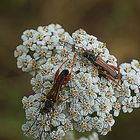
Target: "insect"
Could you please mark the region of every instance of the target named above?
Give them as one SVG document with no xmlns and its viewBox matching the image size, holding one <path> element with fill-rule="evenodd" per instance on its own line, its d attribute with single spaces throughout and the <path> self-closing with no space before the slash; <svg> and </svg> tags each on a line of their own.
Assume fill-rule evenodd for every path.
<svg viewBox="0 0 140 140">
<path fill-rule="evenodd" d="M 67 46 L 72 48 L 72 51 L 75 52 L 77 52 L 75 53 L 81 55 L 89 60 L 98 70 L 100 75 L 101 75 L 106 78 L 107 78 L 117 83 L 119 83 L 119 82 L 121 78 L 120 69 L 112 65 L 108 64 L 98 55 L 97 56 L 94 54 L 95 53 L 89 50 L 85 50 L 81 47 L 77 47 L 74 45 L 66 43 Z M 78 49 L 76 48 L 80 48 L 80 52 Z"/>
<path fill-rule="evenodd" d="M 107 77 L 109 79 L 118 83 L 119 82 L 121 77 L 119 68 L 116 67 L 112 65 L 106 63 L 99 55 L 95 56 L 96 55 L 92 52 L 87 50 L 83 52 L 82 55 L 82 56 L 86 58 L 93 64 L 95 65 L 93 66 L 96 66 L 99 71 L 99 73 L 105 77 Z"/>
<path fill-rule="evenodd" d="M 54 82 L 53 86 L 46 96 L 45 104 L 44 108 L 41 109 L 42 114 L 43 113 L 47 113 L 52 111 L 53 109 L 54 111 L 54 104 L 61 102 L 61 100 L 59 95 L 63 85 L 64 86 L 64 88 L 70 79 L 72 71 L 74 66 L 74 61 L 72 64 L 70 71 L 67 69 L 62 70 L 62 71 L 59 75 L 60 69 L 67 60 L 65 61 L 64 61 L 56 72 L 54 80 Z"/>
<path fill-rule="evenodd" d="M 52 87 L 48 93 L 47 95 L 43 95 L 45 96 L 45 100 L 40 101 L 45 104 L 44 105 L 42 108 L 40 103 L 38 110 L 39 108 L 39 114 L 37 115 L 35 120 L 30 127 L 24 134 L 25 135 L 27 135 L 32 128 L 35 124 L 40 115 L 46 115 L 44 114 L 49 113 L 53 111 L 54 111 L 54 105 L 63 101 L 60 98 L 60 92 L 62 89 L 62 88 L 66 86 L 66 85 L 69 81 L 70 80 L 72 71 L 74 67 L 74 62 L 73 60 L 72 65 L 70 69 L 71 70 L 66 69 L 62 70 L 61 74 L 60 71 L 60 70 L 63 65 L 67 60 L 68 62 L 68 59 L 66 59 L 61 65 L 58 69 L 55 74 L 54 81 L 54 83 Z M 40 136 L 40 140 L 41 140 L 44 130 L 43 129 Z"/>
</svg>

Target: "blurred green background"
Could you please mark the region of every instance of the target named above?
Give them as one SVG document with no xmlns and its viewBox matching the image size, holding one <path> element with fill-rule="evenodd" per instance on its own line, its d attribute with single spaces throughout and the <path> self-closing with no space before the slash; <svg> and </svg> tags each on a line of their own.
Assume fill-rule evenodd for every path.
<svg viewBox="0 0 140 140">
<path fill-rule="evenodd" d="M 35 29 L 40 25 L 47 25 L 51 23 L 58 23 L 63 25 L 64 29 L 70 33 L 74 31 L 79 28 L 83 28 L 85 30 L 90 34 L 95 35 L 101 41 L 106 43 L 112 54 L 118 58 L 118 63 L 129 62 L 134 58 L 139 59 L 140 57 L 140 35 L 140 0 L 72 0 L 0 0 L 0 140 L 30 140 L 26 137 L 24 137 L 21 131 L 21 126 L 25 121 L 24 115 L 24 111 L 22 108 L 21 99 L 24 95 L 28 95 L 32 93 L 30 82 L 31 77 L 27 74 L 16 68 L 16 60 L 13 56 L 13 52 L 17 45 L 21 43 L 20 37 L 23 31 L 26 29 L 34 28 Z M 99 140 L 125 140 L 123 139 L 132 140 L 136 140 L 140 138 L 140 109 L 136 109 L 130 114 L 122 114 L 116 119 L 116 123 L 113 127 L 111 132 L 106 136 L 101 136 Z"/>
</svg>

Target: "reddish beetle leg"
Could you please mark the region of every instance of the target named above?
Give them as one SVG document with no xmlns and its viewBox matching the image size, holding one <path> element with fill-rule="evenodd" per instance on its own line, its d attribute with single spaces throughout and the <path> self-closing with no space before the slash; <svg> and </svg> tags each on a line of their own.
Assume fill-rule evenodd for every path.
<svg viewBox="0 0 140 140">
<path fill-rule="evenodd" d="M 65 64 L 63 63 L 67 63 L 65 62 L 69 60 L 67 58 L 60 66 L 56 72 L 55 74 L 54 81 L 56 81 L 56 79 L 57 79 L 60 72 L 60 68 Z"/>
</svg>

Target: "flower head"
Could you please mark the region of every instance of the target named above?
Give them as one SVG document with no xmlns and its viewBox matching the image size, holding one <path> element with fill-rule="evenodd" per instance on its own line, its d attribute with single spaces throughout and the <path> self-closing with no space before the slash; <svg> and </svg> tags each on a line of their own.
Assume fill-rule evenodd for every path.
<svg viewBox="0 0 140 140">
<path fill-rule="evenodd" d="M 110 53 L 105 44 L 97 40 L 95 36 L 87 34 L 82 28 L 76 31 L 71 35 L 67 32 L 58 24 L 51 24 L 47 26 L 40 26 L 35 30 L 27 30 L 23 32 L 22 39 L 23 43 L 17 47 L 14 53 L 17 60 L 17 67 L 22 69 L 22 71 L 29 72 L 32 76 L 31 82 L 32 88 L 35 94 L 28 97 L 23 97 L 22 101 L 27 121 L 22 127 L 24 134 L 40 140 L 48 139 L 61 140 L 69 131 L 74 130 L 81 132 L 89 132 L 93 130 L 102 135 L 106 135 L 115 123 L 114 117 L 118 116 L 121 110 L 125 113 L 127 112 L 131 113 L 134 108 L 140 108 L 140 81 L 139 83 L 140 70 L 139 61 L 133 59 L 131 63 L 123 63 L 118 67 L 116 57 Z M 60 76 L 60 71 L 62 71 L 65 70 L 69 72 L 67 76 L 64 75 Z M 91 56 L 84 57 L 83 52 L 90 52 Z M 92 136 L 88 139 L 93 140 Z M 63 76 L 67 79 L 63 80 Z M 55 79 L 59 78 L 59 82 Z"/>
</svg>

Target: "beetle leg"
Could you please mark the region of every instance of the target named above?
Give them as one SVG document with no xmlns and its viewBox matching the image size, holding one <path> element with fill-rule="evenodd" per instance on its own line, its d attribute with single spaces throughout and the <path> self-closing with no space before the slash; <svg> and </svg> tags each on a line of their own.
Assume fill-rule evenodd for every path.
<svg viewBox="0 0 140 140">
<path fill-rule="evenodd" d="M 71 74 L 74 67 L 74 62 L 73 60 L 72 65 L 70 71 L 65 80 L 63 83 L 64 86 L 66 86 L 66 85 L 70 79 L 71 78 Z"/>
<path fill-rule="evenodd" d="M 60 66 L 58 69 L 55 74 L 54 81 L 56 81 L 56 79 L 57 79 L 60 72 L 60 69 L 64 64 L 65 63 L 69 60 L 67 58 Z"/>
</svg>

